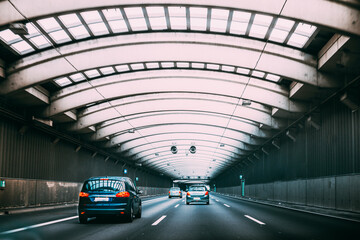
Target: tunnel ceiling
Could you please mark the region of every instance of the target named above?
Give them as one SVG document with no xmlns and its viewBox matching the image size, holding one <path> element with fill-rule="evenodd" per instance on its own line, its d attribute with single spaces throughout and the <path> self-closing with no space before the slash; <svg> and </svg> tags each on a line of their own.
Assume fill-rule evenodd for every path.
<svg viewBox="0 0 360 240">
<path fill-rule="evenodd" d="M 359 75 L 359 45 L 360 28 L 359 3 L 355 1 L 286 0 L 238 1 L 187 1 L 165 0 L 159 1 L 135 0 L 127 1 L 14 0 L 0 2 L 0 57 L 4 71 L 0 80 L 0 96 L 18 107 L 23 107 L 35 118 L 82 139 L 139 167 L 153 170 L 175 179 L 212 179 L 230 167 L 249 164 L 256 158 L 258 153 L 267 153 L 270 148 L 276 147 L 276 136 L 287 131 L 292 124 L 310 113 L 313 106 L 345 85 L 344 72 L 349 79 Z M 190 146 L 195 146 L 197 152 L 191 153 Z M 173 145 L 177 148 L 177 153 L 170 152 Z"/>
</svg>

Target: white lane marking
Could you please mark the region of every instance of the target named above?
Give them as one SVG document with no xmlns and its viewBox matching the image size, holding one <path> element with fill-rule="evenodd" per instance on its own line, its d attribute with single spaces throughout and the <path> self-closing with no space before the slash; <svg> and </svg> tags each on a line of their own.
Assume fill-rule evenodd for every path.
<svg viewBox="0 0 360 240">
<path fill-rule="evenodd" d="M 151 225 L 154 226 L 155 226 L 159 224 L 166 216 L 167 215 L 164 215 L 161 217 L 156 221 Z"/>
<path fill-rule="evenodd" d="M 79 217 L 77 216 L 73 216 L 71 217 L 65 218 L 52 221 L 38 224 L 33 225 L 25 227 L 15 229 L 7 231 L 0 233 L 0 235 L 9 234 L 18 232 L 23 231 L 30 229 L 37 228 L 53 224 L 70 220 L 77 218 Z"/>
<path fill-rule="evenodd" d="M 178 204 L 174 207 L 176 208 L 180 205 Z"/>
<path fill-rule="evenodd" d="M 216 198 L 215 201 L 219 202 L 218 198 L 217 200 Z"/>
<path fill-rule="evenodd" d="M 226 204 L 223 205 L 229 208 L 230 206 Z"/>
<path fill-rule="evenodd" d="M 261 225 L 265 225 L 266 224 L 250 216 L 246 215 L 244 215 L 244 216 L 257 223 Z"/>
</svg>

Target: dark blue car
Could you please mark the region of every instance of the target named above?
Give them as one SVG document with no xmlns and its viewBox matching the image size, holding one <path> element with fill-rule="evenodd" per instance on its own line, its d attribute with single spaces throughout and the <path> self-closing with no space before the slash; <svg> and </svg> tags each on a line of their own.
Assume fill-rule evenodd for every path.
<svg viewBox="0 0 360 240">
<path fill-rule="evenodd" d="M 130 178 L 126 177 L 117 177 L 113 176 L 111 177 L 105 176 L 107 177 L 93 177 L 85 181 L 79 196 L 78 214 L 80 223 L 87 223 L 88 217 L 113 216 L 117 216 L 125 218 L 127 221 L 132 222 L 134 217 L 141 218 L 142 208 L 141 200 L 138 195 L 142 192 L 137 190 Z"/>
</svg>

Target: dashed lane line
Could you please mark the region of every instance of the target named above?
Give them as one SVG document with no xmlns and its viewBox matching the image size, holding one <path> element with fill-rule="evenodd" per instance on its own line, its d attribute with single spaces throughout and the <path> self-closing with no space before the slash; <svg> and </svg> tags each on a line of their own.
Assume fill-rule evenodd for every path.
<svg viewBox="0 0 360 240">
<path fill-rule="evenodd" d="M 230 208 L 230 206 L 226 204 L 223 205 L 227 207 Z"/>
<path fill-rule="evenodd" d="M 253 221 L 261 225 L 265 225 L 266 224 L 248 215 L 244 215 L 244 216 Z"/>
<path fill-rule="evenodd" d="M 174 208 L 176 208 L 180 205 L 178 203 Z"/>
<path fill-rule="evenodd" d="M 166 218 L 166 215 L 164 215 L 161 217 L 152 224 L 152 226 L 156 226 L 157 225 L 165 218 Z"/>
</svg>

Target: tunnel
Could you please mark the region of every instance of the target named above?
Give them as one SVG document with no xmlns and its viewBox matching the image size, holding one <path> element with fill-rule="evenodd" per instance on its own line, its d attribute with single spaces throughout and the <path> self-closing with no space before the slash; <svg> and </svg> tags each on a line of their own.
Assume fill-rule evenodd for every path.
<svg viewBox="0 0 360 240">
<path fill-rule="evenodd" d="M 360 228 L 360 4 L 358 0 L 244 0 L 240 1 L 140 0 L 109 1 L 3 0 L 0 4 L 0 239 L 280 239 L 357 239 Z M 80 206 L 88 181 L 96 179 L 125 179 L 143 208 L 131 224 L 117 219 L 88 216 L 82 225 Z M 203 187 L 209 200 L 204 205 L 191 195 L 196 187 Z M 180 192 L 181 198 L 171 197 L 173 187 Z M 100 201 L 112 199 L 96 196 Z"/>
</svg>

